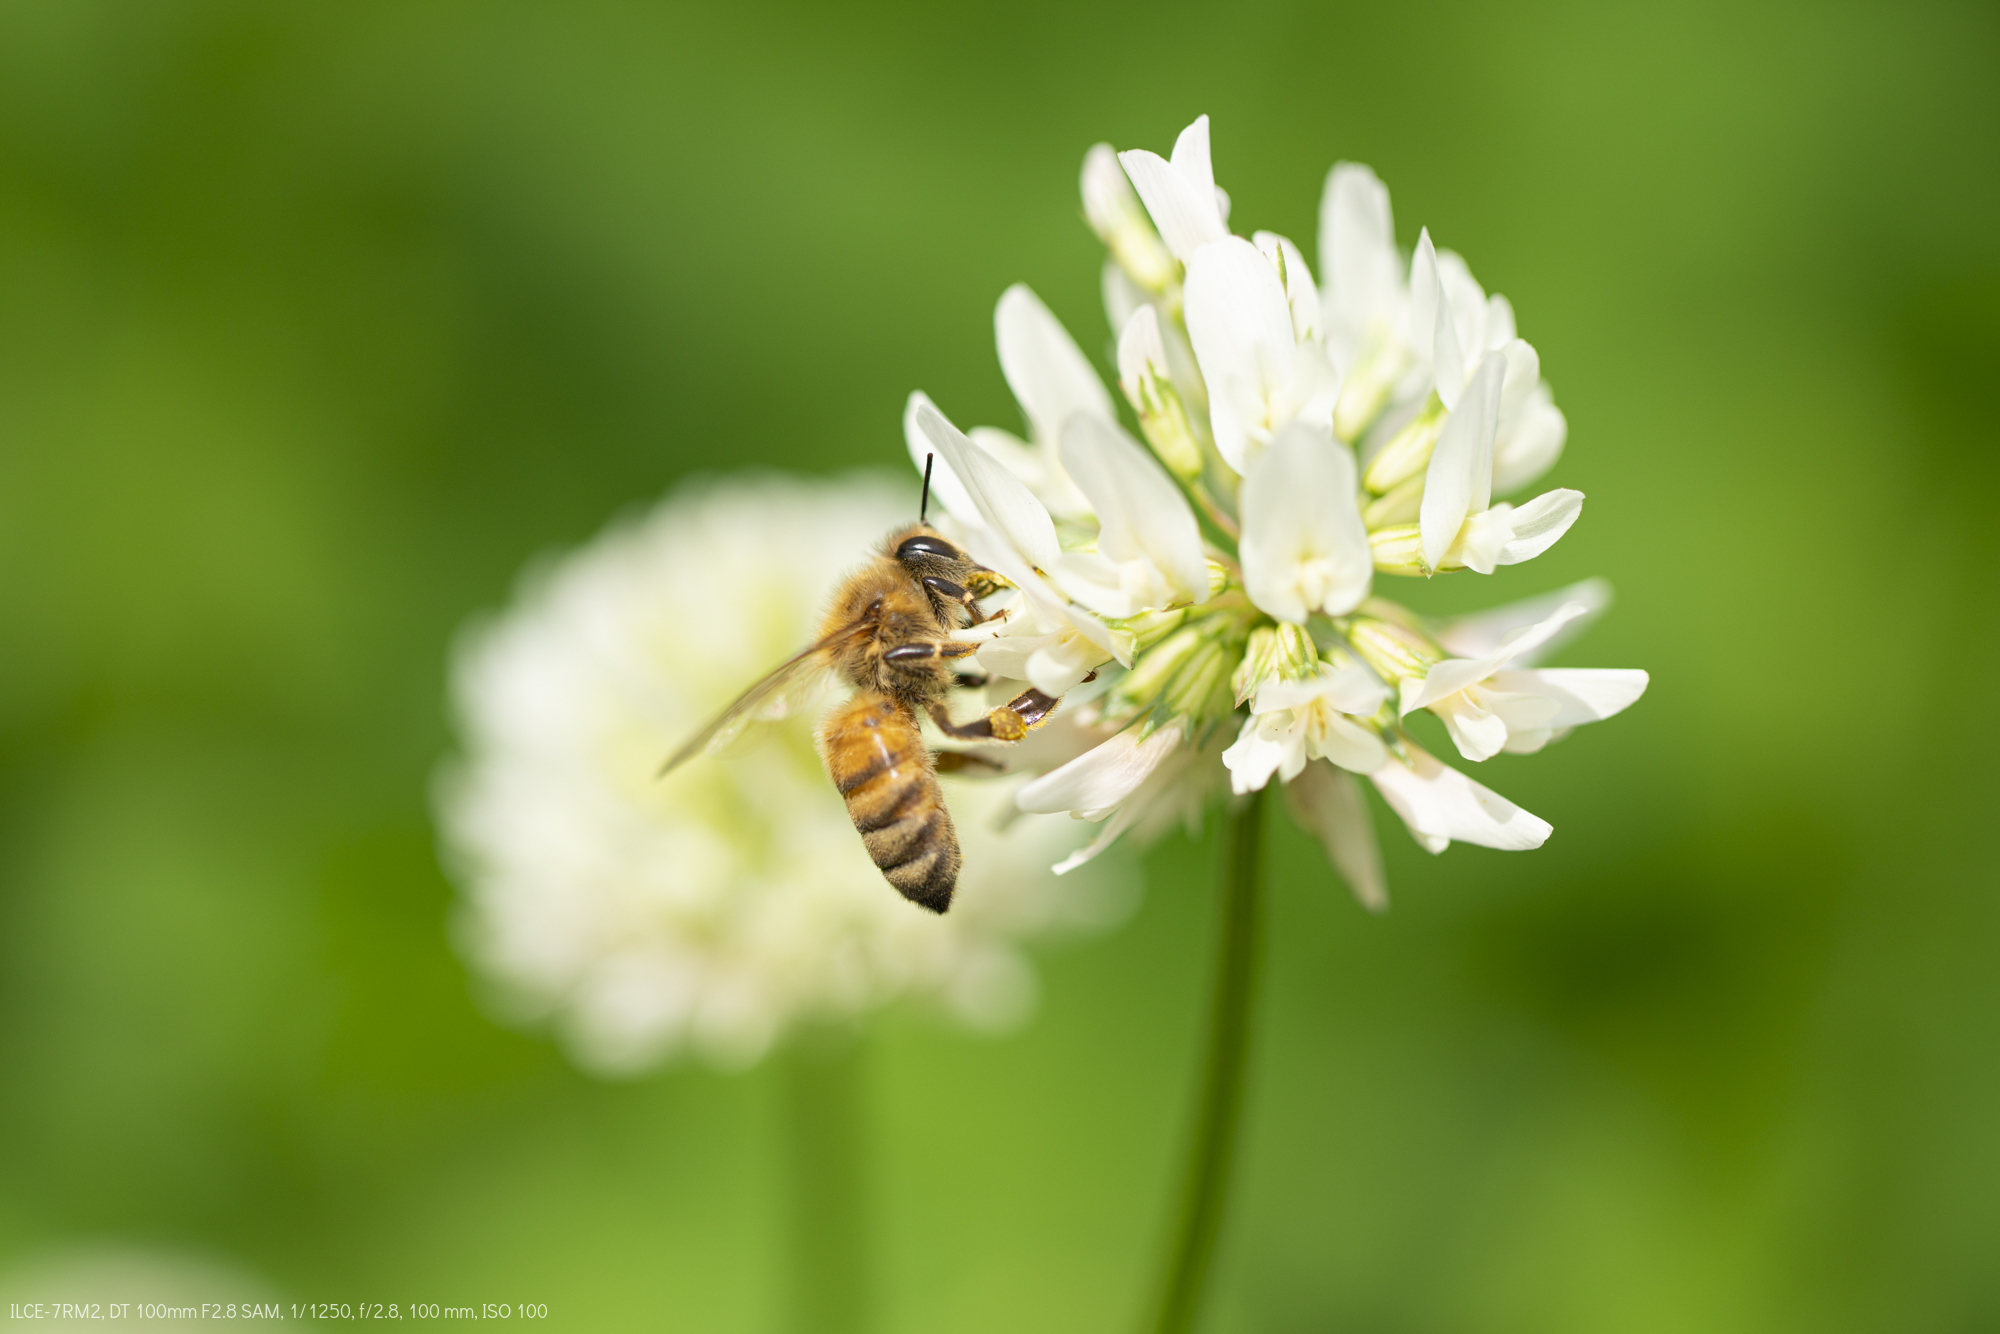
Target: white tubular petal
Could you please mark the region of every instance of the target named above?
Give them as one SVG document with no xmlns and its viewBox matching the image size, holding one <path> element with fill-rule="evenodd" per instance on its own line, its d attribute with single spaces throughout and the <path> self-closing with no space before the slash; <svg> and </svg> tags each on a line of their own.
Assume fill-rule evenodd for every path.
<svg viewBox="0 0 2000 1334">
<path fill-rule="evenodd" d="M 1389 759 L 1386 746 L 1376 732 L 1339 715 L 1325 719 L 1325 728 L 1311 748 L 1314 757 L 1327 760 L 1344 770 L 1360 774 L 1372 773 Z"/>
<path fill-rule="evenodd" d="M 1137 805 L 1129 803 L 1122 806 L 1105 821 L 1091 842 L 1051 868 L 1053 874 L 1060 876 L 1087 864 L 1105 851 L 1137 821 L 1143 812 Z"/>
<path fill-rule="evenodd" d="M 1109 326 L 1113 328 L 1123 328 L 1138 310 L 1148 303 L 1148 295 L 1125 271 L 1114 258 L 1107 257 L 1100 274 L 1101 296 Z"/>
<path fill-rule="evenodd" d="M 1393 306 L 1401 278 L 1388 192 L 1372 170 L 1360 164 L 1338 163 L 1330 172 L 1321 202 L 1318 247 L 1324 298 L 1322 313 L 1331 339 L 1343 352 L 1351 354 L 1367 331 L 1370 321 Z"/>
<path fill-rule="evenodd" d="M 1438 853 L 1452 840 L 1504 850 L 1524 850 L 1540 847 L 1553 827 L 1412 745 L 1406 746 L 1412 765 L 1389 762 L 1369 776 L 1421 845 Z"/>
<path fill-rule="evenodd" d="M 1503 382 L 1500 404 L 1501 414 L 1503 418 L 1519 409 L 1540 382 L 1539 357 L 1534 348 L 1524 340 L 1512 337 L 1498 348 L 1506 359 L 1506 372 Z M 1495 296 L 1492 301 L 1500 302 L 1505 299 Z"/>
<path fill-rule="evenodd" d="M 1497 420 L 1498 397 L 1505 368 L 1504 358 L 1490 353 L 1482 362 L 1458 409 L 1448 416 L 1429 461 L 1420 512 L 1420 528 L 1424 561 L 1434 569 L 1439 565 L 1468 516 L 1484 510 L 1490 505 L 1493 443 Z"/>
<path fill-rule="evenodd" d="M 1115 416 L 1111 398 L 1090 363 L 1058 320 L 1025 284 L 1016 284 L 1005 291 L 995 307 L 996 344 L 1003 374 L 1029 421 L 1035 442 L 1054 446 L 1063 424 L 1073 413 L 1087 412 L 1109 420 Z"/>
<path fill-rule="evenodd" d="M 1505 748 L 1509 737 L 1509 727 L 1504 718 L 1460 694 L 1449 697 L 1435 709 L 1463 758 L 1476 763 L 1491 758 Z"/>
<path fill-rule="evenodd" d="M 1406 716 L 1417 708 L 1428 707 L 1494 675 L 1506 663 L 1531 654 L 1561 636 L 1566 627 L 1591 615 L 1591 607 L 1581 601 L 1565 602 L 1538 622 L 1509 629 L 1483 654 L 1476 659 L 1452 658 L 1435 664 L 1423 679 L 1405 678 L 1401 683 L 1400 715 Z"/>
<path fill-rule="evenodd" d="M 1373 577 L 1373 555 L 1356 501 L 1356 468 L 1349 448 L 1333 440 L 1328 429 L 1295 422 L 1283 429 L 1255 462 L 1239 496 L 1244 531 L 1239 548 L 1246 592 L 1256 606 L 1274 617 L 1301 625 L 1313 610 L 1342 616 L 1367 597 Z"/>
<path fill-rule="evenodd" d="M 1377 913 L 1387 910 L 1388 898 L 1380 848 L 1359 782 L 1350 774 L 1320 763 L 1311 764 L 1285 789 L 1293 820 L 1317 840 L 1332 864 L 1362 907 Z"/>
<path fill-rule="evenodd" d="M 1160 378 L 1168 377 L 1168 366 L 1156 310 L 1149 304 L 1137 308 L 1122 327 L 1117 346 L 1117 360 L 1120 385 L 1128 400 L 1137 405 L 1141 380 L 1149 373 Z"/>
<path fill-rule="evenodd" d="M 1079 413 L 1068 420 L 1061 435 L 1060 455 L 1065 469 L 1090 502 L 1100 521 L 1099 554 L 1113 561 L 1148 560 L 1177 587 L 1181 598 L 1205 603 L 1210 583 L 1196 516 L 1182 492 L 1152 455 L 1110 420 Z"/>
<path fill-rule="evenodd" d="M 926 459 L 930 459 L 930 488 L 932 500 L 959 522 L 970 525 L 982 524 L 983 519 L 962 481 L 918 424 L 919 408 L 936 409 L 926 395 L 919 391 L 911 394 L 907 402 L 903 422 L 907 449 L 920 476 L 926 471 Z"/>
<path fill-rule="evenodd" d="M 1130 187 L 1117 162 L 1116 153 L 1108 143 L 1097 143 L 1087 150 L 1080 172 L 1079 187 L 1086 218 L 1100 238 L 1108 240 L 1122 222 L 1130 205 Z"/>
<path fill-rule="evenodd" d="M 1538 383 L 1529 392 L 1524 402 L 1509 417 L 1504 417 L 1495 438 L 1494 492 L 1504 495 L 1529 485 L 1548 471 L 1558 459 L 1566 442 L 1567 422 L 1561 411 L 1553 404 L 1551 391 L 1545 383 Z"/>
<path fill-rule="evenodd" d="M 1211 423 L 1218 451 L 1232 468 L 1242 473 L 1248 461 L 1250 429 L 1264 426 L 1266 396 L 1276 379 L 1293 364 L 1295 344 L 1290 306 L 1275 269 L 1251 243 L 1231 236 L 1203 249 L 1188 265 L 1184 290 L 1184 315 L 1198 365 L 1211 393 Z M 1255 402 L 1254 416 L 1246 421 L 1238 401 Z"/>
<path fill-rule="evenodd" d="M 917 429 L 937 452 L 939 465 L 948 465 L 962 485 L 983 525 L 1006 540 L 1030 566 L 1044 568 L 1054 564 L 1060 552 L 1053 523 L 1046 509 L 1013 473 L 966 438 L 927 399 L 920 402 L 913 398 L 911 408 Z"/>
<path fill-rule="evenodd" d="M 1266 231 L 1253 233 L 1252 242 L 1280 274 L 1290 310 L 1295 341 L 1305 342 L 1318 337 L 1321 316 L 1319 295 L 1303 256 L 1294 243 L 1282 235 Z"/>
<path fill-rule="evenodd" d="M 1202 113 L 1177 136 L 1171 158 L 1172 166 L 1192 184 L 1207 193 L 1215 190 L 1210 144 L 1210 124 L 1208 115 Z"/>
<path fill-rule="evenodd" d="M 1322 700 L 1341 712 L 1365 717 L 1373 714 L 1388 696 L 1388 688 L 1368 669 L 1355 664 L 1344 668 L 1324 668 L 1319 676 L 1305 681 L 1272 681 L 1258 688 L 1252 710 L 1260 713 L 1279 709 L 1294 708 Z"/>
<path fill-rule="evenodd" d="M 1419 240 L 1412 256 L 1409 281 L 1409 304 L 1407 310 L 1407 340 L 1419 356 L 1427 360 L 1432 357 L 1437 317 L 1441 302 L 1435 247 L 1426 228 L 1420 232 Z"/>
<path fill-rule="evenodd" d="M 1016 806 L 1029 813 L 1107 812 L 1126 798 L 1177 748 L 1181 740 L 1181 725 L 1177 723 L 1160 729 L 1141 740 L 1139 727 L 1129 728 L 1068 763 L 1022 787 L 1016 795 Z"/>
<path fill-rule="evenodd" d="M 1505 544 L 1496 560 L 1499 565 L 1519 564 L 1544 552 L 1565 534 L 1579 516 L 1584 495 L 1576 490 L 1558 489 L 1543 494 L 1515 509 L 1509 517 L 1513 532 L 1513 538 Z"/>
<path fill-rule="evenodd" d="M 1452 324 L 1465 357 L 1470 363 L 1499 345 L 1487 337 L 1488 299 L 1461 256 L 1448 249 L 1437 253 L 1437 267 L 1441 305 L 1449 310 Z"/>
<path fill-rule="evenodd" d="M 1058 698 L 1075 688 L 1089 672 L 1111 660 L 1109 652 L 1080 634 L 1063 634 L 1054 637 L 1028 657 L 1023 674 L 1029 683 L 1044 694 Z"/>
<path fill-rule="evenodd" d="M 1527 667 L 1574 639 L 1611 605 L 1613 598 L 1610 582 L 1595 577 L 1550 593 L 1445 622 L 1434 630 L 1433 638 L 1448 651 L 1460 657 L 1484 657 L 1495 649 L 1509 632 L 1537 625 L 1568 603 L 1581 604 L 1585 613 L 1567 620 L 1559 632 L 1545 639 L 1531 650 L 1514 649 L 1508 660 L 1514 666 Z"/>
<path fill-rule="evenodd" d="M 1436 311 L 1432 345 L 1435 388 L 1439 398 L 1448 411 L 1456 411 L 1466 391 L 1466 357 L 1449 303 L 1440 300 Z"/>
<path fill-rule="evenodd" d="M 1415 710 L 1433 705 L 1484 679 L 1494 668 L 1482 660 L 1448 659 L 1432 666 L 1423 678 L 1405 677 L 1400 682 L 1399 716 L 1406 716 Z"/>
<path fill-rule="evenodd" d="M 1627 708 L 1643 694 L 1649 683 L 1649 673 L 1634 669 L 1547 669 L 1499 671 L 1490 678 L 1494 690 L 1533 695 L 1553 701 L 1558 709 L 1546 725 L 1556 728 L 1568 728 L 1608 718 Z"/>
<path fill-rule="evenodd" d="M 1143 149 L 1119 153 L 1120 160 L 1170 252 L 1185 264 L 1204 245 L 1228 235 L 1221 204 L 1214 183 L 1209 148 L 1208 118 L 1204 114 L 1184 130 L 1177 140 L 1171 163 Z"/>
<path fill-rule="evenodd" d="M 1221 753 L 1221 761 L 1231 775 L 1232 790 L 1239 795 L 1263 789 L 1285 761 L 1289 748 L 1284 740 L 1266 735 L 1261 717 L 1254 715 L 1245 720 L 1237 741 Z"/>
</svg>

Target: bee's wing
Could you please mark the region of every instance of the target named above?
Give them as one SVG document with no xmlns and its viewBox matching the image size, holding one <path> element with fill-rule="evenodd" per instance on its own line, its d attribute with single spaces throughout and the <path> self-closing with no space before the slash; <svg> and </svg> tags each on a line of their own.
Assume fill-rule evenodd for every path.
<svg viewBox="0 0 2000 1334">
<path fill-rule="evenodd" d="M 697 754 L 719 750 L 753 722 L 786 716 L 788 699 L 832 669 L 838 649 L 872 624 L 872 618 L 861 618 L 838 629 L 772 671 L 749 688 L 662 764 L 655 777 L 662 777 Z"/>
</svg>

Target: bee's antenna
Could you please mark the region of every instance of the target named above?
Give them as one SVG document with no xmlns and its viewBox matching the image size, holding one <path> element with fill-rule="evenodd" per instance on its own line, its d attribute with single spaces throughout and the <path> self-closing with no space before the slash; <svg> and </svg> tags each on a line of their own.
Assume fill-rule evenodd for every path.
<svg viewBox="0 0 2000 1334">
<path fill-rule="evenodd" d="M 929 493 L 932 473 L 935 457 L 934 453 L 927 453 L 925 467 L 922 500 L 920 507 L 920 525 L 927 522 L 928 497 Z"/>
</svg>

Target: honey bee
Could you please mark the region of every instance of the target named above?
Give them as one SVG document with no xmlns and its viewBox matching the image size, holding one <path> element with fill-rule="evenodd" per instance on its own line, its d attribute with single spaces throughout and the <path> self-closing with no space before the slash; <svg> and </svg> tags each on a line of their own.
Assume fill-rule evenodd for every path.
<svg viewBox="0 0 2000 1334">
<path fill-rule="evenodd" d="M 949 738 L 974 741 L 1016 742 L 1049 718 L 1059 700 L 1031 688 L 967 725 L 952 722 L 944 700 L 954 686 L 984 684 L 981 680 L 954 667 L 979 647 L 950 637 L 953 630 L 983 622 L 978 600 L 1011 585 L 927 525 L 929 459 L 919 523 L 892 533 L 868 563 L 845 579 L 830 602 L 817 642 L 754 684 L 670 757 L 659 771 L 662 776 L 704 750 L 714 750 L 751 720 L 783 711 L 783 700 L 834 672 L 855 688 L 851 698 L 827 711 L 819 731 L 821 759 L 872 859 L 889 883 L 911 901 L 940 915 L 949 908 L 962 863 L 958 837 L 935 774 L 963 767 L 974 757 L 948 752 L 933 755 L 920 732 L 919 709 Z"/>
</svg>

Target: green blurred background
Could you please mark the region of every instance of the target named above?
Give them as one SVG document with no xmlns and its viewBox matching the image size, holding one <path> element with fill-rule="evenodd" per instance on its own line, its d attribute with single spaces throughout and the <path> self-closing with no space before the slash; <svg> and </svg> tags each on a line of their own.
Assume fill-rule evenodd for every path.
<svg viewBox="0 0 2000 1334">
<path fill-rule="evenodd" d="M 0 4 L 0 1263 L 100 1239 L 217 1256 L 299 1300 L 545 1301 L 572 1328 L 774 1329 L 786 1309 L 782 1065 L 603 1084 L 483 1017 L 451 943 L 426 788 L 448 746 L 444 664 L 457 627 L 505 601 L 518 569 L 703 468 L 899 466 L 902 398 L 922 386 L 962 422 L 1016 420 L 990 348 L 993 299 L 1025 279 L 1097 350 L 1096 244 L 1076 215 L 1076 167 L 1093 140 L 1159 149 L 1206 110 L 1237 223 L 1311 239 L 1323 172 L 1338 157 L 1370 162 L 1391 186 L 1403 244 L 1424 224 L 1514 302 L 1573 427 L 1554 481 L 1591 495 L 1581 526 L 1533 566 L 1423 591 L 1440 608 L 1610 576 L 1620 605 L 1565 662 L 1651 669 L 1652 693 L 1618 722 L 1480 775 L 1557 827 L 1539 854 L 1421 853 L 1385 821 L 1395 911 L 1378 921 L 1355 910 L 1302 836 L 1281 834 L 1243 1171 L 1210 1313 L 1217 1331 L 2000 1331 L 2000 875 L 1995 875 L 1996 371 L 2000 346 L 2000 18 L 1991 4 L 1335 7 L 1274 3 L 940 7 L 99 3 Z M 881 1330 L 1123 1329 L 1150 1271 L 1191 1082 L 1210 927 L 1209 843 L 1155 849 L 1143 908 L 1119 933 L 1042 952 L 1044 1004 L 1018 1037 L 978 1041 L 913 1010 L 888 1014 L 865 1046 L 872 1303 Z"/>
</svg>

